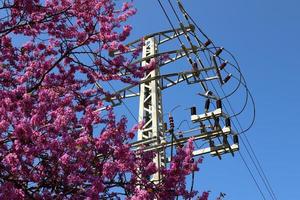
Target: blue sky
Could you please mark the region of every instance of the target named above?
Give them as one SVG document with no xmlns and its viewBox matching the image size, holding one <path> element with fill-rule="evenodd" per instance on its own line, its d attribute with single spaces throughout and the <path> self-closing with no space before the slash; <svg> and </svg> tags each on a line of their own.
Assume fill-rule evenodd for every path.
<svg viewBox="0 0 300 200">
<path fill-rule="evenodd" d="M 300 134 L 297 126 L 300 122 L 298 115 L 300 111 L 299 103 L 300 99 L 299 89 L 300 83 L 300 68 L 300 42 L 299 38 L 300 32 L 300 2 L 296 0 L 254 0 L 250 1 L 228 0 L 184 0 L 183 2 L 190 15 L 194 17 L 197 23 L 216 44 L 227 48 L 237 57 L 250 89 L 254 97 L 257 111 L 256 120 L 254 126 L 247 135 L 278 199 L 285 199 L 294 200 L 299 199 L 300 162 L 299 149 Z M 263 199 L 256 187 L 250 175 L 239 156 L 233 158 L 227 154 L 221 161 L 214 157 L 205 156 L 204 162 L 200 167 L 200 171 L 196 177 L 196 188 L 200 190 L 212 190 L 212 200 L 220 192 L 225 192 L 228 200 L 255 200 Z M 130 20 L 134 28 L 133 33 L 128 41 L 149 33 L 170 29 L 169 25 L 159 6 L 157 0 L 135 0 L 135 4 L 138 10 L 138 14 Z M 181 108 L 174 112 L 175 120 L 184 119 L 184 109 L 189 99 L 201 100 L 188 85 L 166 93 L 164 110 L 168 112 L 181 101 Z M 272 199 L 268 194 L 254 167 L 246 155 L 245 149 L 241 147 L 241 151 L 244 155 L 267 200 Z M 137 116 L 137 100 L 132 100 L 127 103 Z M 243 117 L 242 122 L 250 118 L 250 114 Z M 233 105 L 238 104 L 238 100 L 234 100 Z M 175 18 L 171 18 L 176 25 Z M 167 12 L 171 13 L 169 7 Z"/>
</svg>

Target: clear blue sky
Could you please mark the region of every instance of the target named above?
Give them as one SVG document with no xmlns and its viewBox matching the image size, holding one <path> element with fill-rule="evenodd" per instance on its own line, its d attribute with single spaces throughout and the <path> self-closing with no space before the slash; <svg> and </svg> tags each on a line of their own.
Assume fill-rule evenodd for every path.
<svg viewBox="0 0 300 200">
<path fill-rule="evenodd" d="M 299 183 L 300 179 L 300 161 L 299 150 L 300 132 L 298 126 L 300 122 L 299 116 L 300 112 L 300 95 L 299 91 L 300 81 L 300 58 L 300 11 L 300 2 L 296 0 L 254 0 L 250 1 L 230 0 L 184 0 L 183 2 L 189 12 L 196 20 L 198 24 L 215 43 L 225 47 L 233 52 L 240 62 L 244 74 L 255 99 L 257 113 L 255 125 L 247 134 L 278 199 L 283 200 L 295 200 L 300 199 Z M 258 200 L 262 198 L 248 172 L 239 156 L 232 158 L 229 154 L 222 161 L 206 156 L 199 173 L 196 178 L 196 188 L 202 190 L 211 190 L 213 198 L 220 192 L 225 192 L 228 200 Z M 140 37 L 145 34 L 171 28 L 159 7 L 157 0 L 135 0 L 135 4 L 139 13 L 131 20 L 135 30 L 130 38 Z M 173 90 L 167 100 L 165 111 L 169 111 L 177 104 L 172 102 L 182 96 L 186 98 L 197 98 L 191 89 L 190 97 L 188 90 L 181 94 Z M 258 181 L 267 199 L 271 199 L 250 162 L 248 158 L 248 162 Z M 137 115 L 137 101 L 128 104 Z M 246 153 L 243 147 L 240 152 Z M 177 115 L 181 115 L 178 110 Z"/>
</svg>

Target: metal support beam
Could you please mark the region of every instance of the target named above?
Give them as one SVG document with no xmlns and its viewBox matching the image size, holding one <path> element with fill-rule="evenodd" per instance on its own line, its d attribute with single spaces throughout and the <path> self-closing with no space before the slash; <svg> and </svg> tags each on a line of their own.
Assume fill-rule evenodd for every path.
<svg viewBox="0 0 300 200">
<path fill-rule="evenodd" d="M 163 135 L 162 124 L 163 126 L 162 104 L 161 89 L 160 82 L 154 79 L 154 80 L 140 84 L 139 122 L 143 123 L 143 127 L 138 133 L 138 141 L 145 140 L 155 137 L 157 141 L 152 145 L 158 145 L 161 143 L 161 139 Z M 142 54 L 143 58 L 150 57 L 157 53 L 157 43 L 154 37 L 146 39 Z M 154 162 L 158 168 L 165 165 L 165 151 L 158 150 L 154 159 Z M 159 67 L 156 67 L 155 69 L 145 76 L 142 80 L 152 79 L 152 78 L 160 75 Z M 155 181 L 160 181 L 160 173 L 158 172 L 151 178 Z M 145 59 L 142 63 L 143 66 L 148 65 L 152 59 Z"/>
<path fill-rule="evenodd" d="M 150 38 L 154 38 L 156 40 L 156 44 L 159 45 L 160 45 L 176 38 L 188 32 L 194 32 L 195 30 L 195 29 L 194 25 L 190 25 L 190 26 L 178 28 L 174 30 L 172 29 L 154 33 L 147 35 L 146 35 L 142 38 L 129 43 L 126 45 L 124 45 L 130 49 L 125 53 L 127 53 L 132 52 L 137 50 L 142 42 L 145 40 L 145 41 Z M 115 55 L 124 54 L 119 51 L 114 51 L 116 52 L 111 52 L 111 56 Z"/>
<path fill-rule="evenodd" d="M 131 144 L 131 148 L 135 151 L 143 148 L 143 152 L 152 151 L 156 154 L 153 161 L 158 168 L 158 172 L 152 176 L 152 181 L 158 183 L 162 178 L 159 172 L 161 167 L 164 167 L 167 163 L 171 161 L 174 146 L 182 146 L 187 143 L 192 134 L 183 136 L 183 133 L 190 133 L 196 131 L 195 129 L 181 132 L 178 139 L 174 131 L 163 130 L 162 91 L 163 90 L 183 82 L 190 84 L 198 83 L 202 86 L 203 92 L 198 94 L 206 98 L 218 100 L 219 98 L 209 93 L 209 89 L 206 83 L 208 81 L 218 80 L 223 83 L 221 72 L 222 67 L 217 66 L 216 56 L 212 57 L 212 65 L 208 67 L 204 66 L 198 53 L 206 50 L 206 46 L 202 44 L 196 36 L 197 42 L 197 46 L 193 45 L 189 34 L 194 32 L 194 26 L 185 27 L 181 23 L 181 28 L 174 30 L 169 30 L 148 35 L 127 45 L 129 49 L 126 54 L 140 49 L 142 44 L 142 58 L 137 58 L 131 62 L 131 66 L 147 66 L 154 58 L 157 64 L 154 70 L 144 76 L 144 77 L 139 83 L 131 84 L 104 99 L 109 102 L 114 106 L 121 104 L 123 98 L 127 98 L 139 96 L 139 122 L 144 124 L 138 132 L 138 137 L 137 141 Z M 199 123 L 198 133 L 192 135 L 195 141 L 203 140 L 209 143 L 209 147 L 195 150 L 192 155 L 196 156 L 210 153 L 211 156 L 218 156 L 220 160 L 222 155 L 228 153 L 234 154 L 234 152 L 239 150 L 239 146 L 236 133 L 234 136 L 234 145 L 228 142 L 227 137 L 232 135 L 233 131 L 230 126 L 225 123 L 225 127 L 221 128 L 218 118 L 228 118 L 228 115 L 217 105 L 217 109 L 209 112 L 207 108 L 204 114 L 197 115 L 195 111 L 191 116 L 192 123 Z M 192 68 L 191 70 L 160 75 L 160 67 L 174 62 L 186 56 Z M 175 38 L 184 35 L 189 43 L 189 48 L 182 44 L 180 49 L 162 52 L 158 52 L 158 46 Z M 124 67 L 119 74 L 121 76 L 130 76 L 129 69 Z M 166 149 L 171 147 L 171 157 L 166 157 Z M 123 54 L 121 51 L 111 52 L 111 56 Z M 164 135 L 164 131 L 172 134 L 171 140 Z M 194 62 L 191 55 L 195 55 L 197 59 Z M 216 75 L 211 75 L 210 71 L 216 71 Z M 102 88 L 99 84 L 95 86 Z M 215 123 L 210 123 L 212 119 Z"/>
<path fill-rule="evenodd" d="M 210 119 L 214 119 L 212 118 L 217 117 L 223 116 L 221 117 L 226 117 L 228 116 L 224 113 L 223 113 L 221 108 L 219 108 L 213 111 L 209 112 L 199 115 L 193 115 L 191 116 L 191 120 L 193 123 L 203 121 Z"/>
<path fill-rule="evenodd" d="M 116 106 L 121 104 L 123 102 L 119 99 L 131 98 L 132 97 L 136 97 L 140 95 L 140 91 L 137 91 L 142 84 L 146 84 L 153 81 L 157 81 L 159 83 L 157 87 L 160 87 L 160 91 L 176 85 L 183 82 L 184 81 L 188 84 L 193 84 L 201 82 L 211 81 L 219 78 L 216 76 L 208 77 L 203 79 L 199 79 L 196 74 L 202 72 L 211 70 L 215 70 L 214 69 L 213 67 L 207 67 L 209 68 L 200 69 L 196 71 L 189 71 L 179 72 L 162 75 L 160 75 L 146 79 L 144 79 L 139 82 L 135 84 L 132 84 L 122 89 L 115 92 L 112 97 L 108 100 L 104 98 L 106 100 L 110 102 L 111 102 L 112 106 Z"/>
</svg>

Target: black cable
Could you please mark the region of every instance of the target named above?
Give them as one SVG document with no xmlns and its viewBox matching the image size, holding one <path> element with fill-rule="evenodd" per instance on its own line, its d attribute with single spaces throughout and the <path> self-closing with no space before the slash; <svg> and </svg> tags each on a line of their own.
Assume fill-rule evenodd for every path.
<svg viewBox="0 0 300 200">
<path fill-rule="evenodd" d="M 240 87 L 242 74 L 240 73 L 240 79 L 238 85 L 233 91 L 221 98 L 222 99 L 227 98 L 235 93 L 238 89 Z M 173 5 L 170 0 L 168 0 L 169 4 L 171 7 L 176 17 L 180 24 L 182 24 L 182 23 Z M 203 44 L 197 37 L 194 33 L 194 36 L 197 40 L 198 44 L 201 45 Z M 199 61 L 199 63 L 202 63 L 198 54 L 196 53 L 194 53 Z M 193 45 L 189 39 L 188 41 L 190 42 L 191 46 L 193 46 Z M 246 93 L 247 95 L 247 100 L 248 98 L 248 93 Z M 215 45 L 214 48 L 216 48 Z M 244 109 L 245 108 L 241 109 L 244 110 Z M 189 24 L 191 25 L 190 22 Z M 206 73 L 208 76 L 207 72 Z M 240 72 L 240 70 L 238 71 Z M 238 113 L 237 115 L 239 115 Z M 239 70 L 239 67 L 238 68 Z"/>
<path fill-rule="evenodd" d="M 169 0 L 170 6 L 171 4 L 172 9 L 174 12 L 178 20 L 178 16 L 170 1 L 171 0 Z M 249 155 L 253 163 L 254 163 L 254 162 L 249 152 L 248 153 Z M 242 130 L 243 132 L 243 129 L 242 129 L 240 124 L 237 118 L 237 122 L 239 123 L 240 127 Z M 244 87 L 247 89 L 247 93 L 248 95 L 248 91 L 249 91 L 247 87 Z M 261 175 L 260 173 L 260 175 L 261 177 L 263 181 L 264 181 L 264 180 Z M 232 108 L 230 102 L 229 103 L 229 104 L 231 108 L 232 109 Z M 222 90 L 224 94 L 224 90 L 222 88 Z M 251 96 L 252 97 L 251 93 L 249 92 Z M 256 168 L 258 171 L 258 172 L 260 171 Z M 226 97 L 227 101 L 228 101 L 228 100 Z M 232 110 L 233 112 L 234 114 L 234 111 Z M 199 26 L 198 28 L 200 29 Z M 213 84 L 212 86 L 214 87 Z M 215 87 L 214 89 L 216 90 Z M 273 199 L 272 195 L 271 196 Z M 253 101 L 253 98 L 252 99 Z M 245 144 L 244 145 L 245 147 Z M 267 188 L 268 190 L 268 187 Z"/>
<path fill-rule="evenodd" d="M 272 193 L 276 200 L 278 199 L 274 192 L 272 187 L 265 173 L 264 172 L 264 171 L 257 157 L 255 152 L 254 151 L 250 142 L 248 139 L 248 138 L 245 134 L 246 141 L 250 147 L 251 152 L 252 152 L 257 163 L 259 168 L 260 168 L 261 171 L 264 177 L 265 178 L 268 185 Z"/>
<path fill-rule="evenodd" d="M 239 154 L 242 159 L 242 160 L 244 164 L 248 170 L 248 171 L 250 174 L 253 180 L 261 195 L 264 200 L 266 200 L 266 198 L 263 193 L 258 183 L 255 178 L 253 173 L 251 172 L 250 168 L 246 162 L 246 161 L 241 152 L 239 150 L 238 152 Z"/>
<path fill-rule="evenodd" d="M 270 195 L 272 199 L 274 199 L 270 190 L 265 180 L 257 166 L 257 164 L 255 163 L 253 158 L 250 153 L 248 148 L 244 142 L 242 136 L 241 138 L 242 144 L 243 144 L 245 148 L 248 155 L 249 155 L 250 159 L 254 165 L 259 175 Z M 253 120 L 252 122 L 248 128 L 244 130 L 241 125 L 237 117 L 238 116 L 233 116 L 235 117 L 241 131 L 239 134 L 241 134 L 249 130 L 252 126 L 254 122 Z M 235 114 L 235 113 L 231 104 L 227 97 L 225 99 L 229 106 L 231 111 Z M 236 130 L 238 130 L 238 129 L 233 121 L 232 123 L 233 125 Z M 251 102 L 254 102 L 253 98 L 251 94 L 252 93 L 249 93 L 250 97 L 253 101 Z M 224 109 L 227 113 L 228 111 L 225 105 L 224 104 Z M 221 86 L 221 90 L 225 96 L 225 93 L 222 87 Z M 218 92 L 216 90 L 217 94 L 218 96 Z M 255 113 L 254 111 L 254 115 L 255 117 Z M 246 88 L 248 89 L 247 86 Z M 255 108 L 255 106 L 253 107 Z M 255 111 L 255 109 L 253 110 Z M 240 151 L 239 152 L 240 154 Z"/>
<path fill-rule="evenodd" d="M 247 97 L 249 94 L 252 103 L 253 105 L 253 115 L 252 120 L 249 126 L 245 129 L 240 129 L 242 130 L 239 134 L 239 135 L 244 133 L 248 131 L 250 129 L 251 129 L 254 124 L 256 116 L 256 108 L 254 99 L 251 93 L 248 88 L 244 83 L 243 85 L 245 88 L 247 92 Z M 234 115 L 229 116 L 232 117 L 237 118 L 237 116 L 241 113 L 234 113 Z M 237 77 L 233 76 L 231 77 L 235 78 Z"/>
<path fill-rule="evenodd" d="M 266 187 L 273 196 L 272 198 L 275 199 L 277 199 L 277 197 L 274 192 L 272 187 L 262 167 L 250 142 L 248 139 L 247 135 L 244 134 L 243 136 L 246 138 L 246 141 L 248 145 L 250 148 L 251 152 L 254 157 L 255 161 L 256 161 L 257 165 L 255 165 L 256 168 L 259 173 L 260 173 L 261 170 L 262 175 L 264 178 L 266 182 L 264 183 L 267 185 Z M 247 92 L 250 96 L 253 105 L 254 111 L 254 116 L 252 121 L 249 127 L 248 128 L 243 130 L 240 134 L 244 133 L 252 127 L 254 123 L 255 115 L 256 111 L 255 110 L 255 102 L 251 93 L 248 88 L 246 84 L 246 81 L 243 75 L 242 76 L 242 77 L 245 83 L 242 83 L 245 88 L 246 88 Z M 232 56 L 235 60 L 234 55 L 232 55 Z M 248 151 L 249 155 L 251 154 Z M 237 78 L 235 77 L 233 76 L 233 78 Z M 243 139 L 242 142 L 244 143 Z M 229 52 L 228 52 L 228 53 L 232 54 Z M 244 146 L 246 146 L 245 143 Z"/>
<path fill-rule="evenodd" d="M 158 0 L 158 2 L 160 6 L 163 11 L 163 12 L 167 19 L 174 32 L 176 33 L 176 30 L 172 22 L 165 9 L 163 5 L 160 0 Z M 207 91 L 207 86 L 205 82 L 203 85 L 203 82 L 200 82 L 201 86 L 203 87 L 204 91 Z M 177 37 L 178 41 L 179 41 L 181 46 L 184 47 L 184 44 L 180 38 L 181 37 Z M 192 60 L 187 53 L 186 51 L 186 55 L 188 58 L 189 63 L 192 65 Z"/>
<path fill-rule="evenodd" d="M 251 160 L 255 167 L 265 186 L 268 191 L 268 192 L 272 199 L 277 199 L 274 194 L 273 190 L 261 166 L 259 167 L 257 166 L 260 165 L 260 164 L 257 158 L 255 162 L 251 154 L 242 137 L 241 136 L 241 140 Z M 254 113 L 252 122 L 251 123 L 248 128 L 244 129 L 242 127 L 237 117 L 238 114 L 235 113 L 231 105 L 231 104 L 227 98 L 226 99 L 231 110 L 234 113 L 233 117 L 235 117 L 237 122 L 239 126 L 242 131 L 238 134 L 240 135 L 246 132 L 253 126 L 255 118 L 255 112 L 256 114 L 255 107 L 255 102 L 251 93 L 248 88 L 246 84 L 246 81 L 239 68 L 238 70 L 242 76 L 242 78 L 245 83 L 241 82 L 247 91 L 247 95 L 248 93 L 250 97 L 253 105 L 253 113 Z M 256 155 L 250 143 L 248 143 L 248 144 L 252 150 L 252 154 L 256 157 Z M 234 56 L 228 50 L 227 52 L 231 54 L 231 55 L 235 61 L 237 64 L 237 62 Z M 248 137 L 246 135 L 242 135 L 246 138 Z M 224 93 L 224 91 L 222 88 L 222 92 Z M 237 79 L 237 78 L 233 76 L 233 77 Z M 235 127 L 236 129 L 238 128 L 236 127 Z"/>
</svg>

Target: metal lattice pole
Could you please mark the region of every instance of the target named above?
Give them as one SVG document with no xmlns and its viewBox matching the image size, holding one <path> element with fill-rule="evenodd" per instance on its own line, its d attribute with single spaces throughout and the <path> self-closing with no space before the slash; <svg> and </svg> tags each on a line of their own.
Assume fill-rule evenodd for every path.
<svg viewBox="0 0 300 200">
<path fill-rule="evenodd" d="M 156 138 L 156 144 L 154 143 L 153 145 L 157 145 L 161 143 L 160 139 L 163 134 L 162 125 L 163 125 L 162 102 L 161 89 L 159 80 L 156 80 L 155 77 L 159 76 L 160 72 L 159 67 L 155 67 L 155 69 L 146 75 L 143 80 L 154 78 L 152 81 L 146 82 L 140 85 L 139 116 L 139 122 L 143 122 L 143 127 L 138 133 L 138 141 L 140 141 L 151 138 Z M 143 58 L 155 55 L 157 52 L 157 43 L 154 37 L 151 37 L 146 40 L 144 45 L 142 54 Z M 154 159 L 154 162 L 158 168 L 165 165 L 165 155 L 164 151 L 157 151 L 156 155 Z M 160 175 L 158 171 L 152 178 L 152 180 L 156 181 L 160 180 Z M 151 62 L 151 58 L 142 62 L 143 66 L 147 65 Z"/>
</svg>

